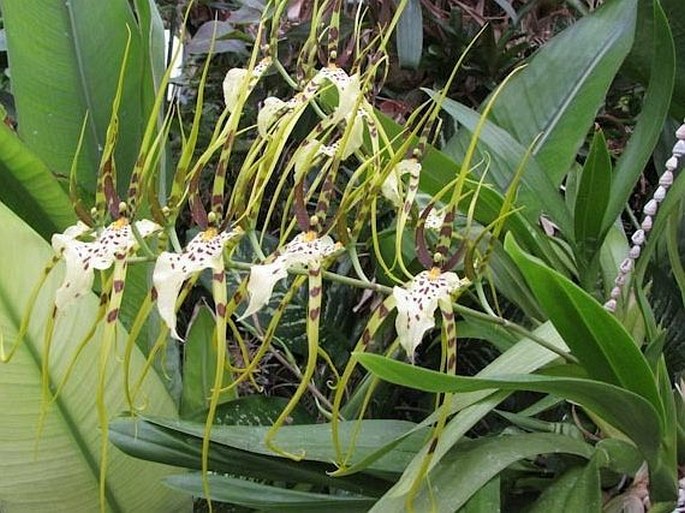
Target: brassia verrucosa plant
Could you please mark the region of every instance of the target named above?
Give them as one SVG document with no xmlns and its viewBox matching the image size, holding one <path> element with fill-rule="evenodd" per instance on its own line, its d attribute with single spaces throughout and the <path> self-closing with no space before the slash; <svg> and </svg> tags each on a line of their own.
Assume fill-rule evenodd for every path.
<svg viewBox="0 0 685 513">
<path fill-rule="evenodd" d="M 44 164 L 35 178 L 26 176 L 31 163 L 51 158 L 49 143 L 0 133 L 0 144 L 12 145 L 23 159 L 0 158 L 15 177 L 13 187 L 42 206 L 45 222 L 23 209 L 0 208 L 9 240 L 14 232 L 26 243 L 9 249 L 0 276 L 1 331 L 0 408 L 17 407 L 7 399 L 21 384 L 11 373 L 33 361 L 33 420 L 0 421 L 3 440 L 32 424 L 37 456 L 50 441 L 59 421 L 72 428 L 80 414 L 73 396 L 93 398 L 95 412 L 76 443 L 88 462 L 90 502 L 73 502 L 72 511 L 92 509 L 92 484 L 101 511 L 171 510 L 188 507 L 179 491 L 214 502 L 226 502 L 249 511 L 629 511 L 672 511 L 676 504 L 685 440 L 682 388 L 675 392 L 654 307 L 659 290 L 650 290 L 648 261 L 665 242 L 677 285 L 685 291 L 677 241 L 683 183 L 676 173 L 685 152 L 685 127 L 663 130 L 682 98 L 675 57 L 685 42 L 675 37 L 660 1 L 610 0 L 553 37 L 491 90 L 477 111 L 448 96 L 488 28 L 476 34 L 439 88 L 425 90 L 425 100 L 400 126 L 376 109 L 377 96 L 391 68 L 395 43 L 403 62 L 419 66 L 421 53 L 397 27 L 421 26 L 421 3 L 402 0 L 383 26 L 374 25 L 374 10 L 335 0 L 312 3 L 306 31 L 293 55 L 285 39 L 289 2 L 274 0 L 261 7 L 260 18 L 235 37 L 252 49 L 244 64 L 224 73 L 222 110 L 206 137 L 200 135 L 209 80 L 214 41 L 202 67 L 191 126 L 184 126 L 179 105 L 164 105 L 170 72 L 156 76 L 156 97 L 137 75 L 133 85 L 148 91 L 137 138 L 121 130 L 124 117 L 130 124 L 130 70 L 155 28 L 154 5 L 135 1 L 137 25 L 125 24 L 108 124 L 86 112 L 79 118 L 68 187 L 75 217 L 64 215 L 64 193 Z M 644 48 L 630 50 L 649 33 L 651 55 L 641 112 L 620 157 L 612 159 L 604 133 L 592 125 L 621 69 L 643 66 Z M 620 221 L 629 196 L 661 138 L 670 146 L 664 171 L 637 227 Z M 140 482 L 169 485 L 146 496 L 125 479 L 127 465 L 141 462 L 112 449 L 110 444 L 137 458 L 198 471 L 163 477 L 168 470 L 155 465 Z M 260 397 L 264 374 L 276 358 L 298 378 L 288 397 Z M 475 340 L 492 348 L 490 360 L 465 373 L 463 347 Z M 0 504 L 23 501 L 20 481 L 0 475 Z M 103 144 L 92 174 L 93 141 L 105 126 Z M 164 385 L 173 392 L 173 379 L 182 381 L 175 406 Z M 2 474 L 26 455 L 0 462 Z M 43 194 L 29 189 L 33 179 L 46 184 Z M 52 242 L 51 252 L 26 223 Z M 199 293 L 211 307 L 195 305 Z M 5 23 L 12 34 L 12 8 Z M 167 151 L 171 139 L 181 148 Z"/>
</svg>

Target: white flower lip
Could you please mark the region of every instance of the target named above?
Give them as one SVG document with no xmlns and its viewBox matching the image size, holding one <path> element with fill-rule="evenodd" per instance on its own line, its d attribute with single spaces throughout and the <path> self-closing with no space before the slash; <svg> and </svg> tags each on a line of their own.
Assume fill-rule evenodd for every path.
<svg viewBox="0 0 685 513">
<path fill-rule="evenodd" d="M 55 252 L 62 255 L 66 263 L 66 273 L 64 281 L 56 293 L 55 304 L 58 310 L 63 310 L 79 297 L 90 290 L 93 282 L 95 269 L 101 270 L 108 269 L 116 259 L 126 259 L 136 246 L 137 242 L 128 221 L 123 218 L 112 223 L 99 234 L 94 241 L 88 242 L 80 241 L 76 238 L 86 233 L 89 229 L 86 225 L 80 222 L 66 229 L 64 233 L 52 235 L 52 245 Z M 160 229 L 159 225 L 149 220 L 135 221 L 136 228 L 143 238 Z"/>
<path fill-rule="evenodd" d="M 340 247 L 339 243 L 334 243 L 330 236 L 324 236 L 319 238 L 312 232 L 298 234 L 292 241 L 288 243 L 272 262 L 253 266 L 251 270 L 248 285 L 250 300 L 247 308 L 240 318 L 243 319 L 255 313 L 268 303 L 276 283 L 287 276 L 288 270 L 297 265 L 301 265 L 306 267 L 320 262 L 337 251 Z"/>
<path fill-rule="evenodd" d="M 395 286 L 392 291 L 397 303 L 397 316 L 395 324 L 399 341 L 413 362 L 415 350 L 421 342 L 425 333 L 435 325 L 434 314 L 440 299 L 447 298 L 458 288 L 468 282 L 459 278 L 456 273 L 450 272 L 439 273 L 435 269 L 430 271 L 424 271 L 419 274 L 403 287 Z"/>
<path fill-rule="evenodd" d="M 182 340 L 176 330 L 176 315 L 175 311 L 176 303 L 183 282 L 194 274 L 208 268 L 223 272 L 224 267 L 222 254 L 225 244 L 230 240 L 242 234 L 242 230 L 238 228 L 228 232 L 219 232 L 215 229 L 210 228 L 195 236 L 188 244 L 182 253 L 163 252 L 157 259 L 153 273 L 153 282 L 157 295 L 157 305 L 160 316 L 168 326 L 174 339 Z"/>
</svg>

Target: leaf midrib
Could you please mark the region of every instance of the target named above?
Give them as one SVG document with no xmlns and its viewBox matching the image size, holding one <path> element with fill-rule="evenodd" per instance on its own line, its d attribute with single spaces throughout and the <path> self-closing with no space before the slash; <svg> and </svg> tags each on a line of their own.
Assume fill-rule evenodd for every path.
<svg viewBox="0 0 685 513">
<path fill-rule="evenodd" d="M 62 395 L 58 395 L 53 401 L 62 419 L 66 425 L 68 433 L 84 459 L 88 468 L 93 475 L 95 482 L 99 482 L 99 466 L 94 455 L 89 448 L 84 442 L 82 436 L 76 436 L 81 434 L 76 422 L 64 400 Z M 18 313 L 13 302 L 9 301 L 4 287 L 0 287 L 0 295 L 4 308 L 14 327 L 20 326 L 21 321 L 21 317 Z M 26 349 L 37 370 L 37 374 L 41 375 L 42 360 L 32 340 L 27 333 L 23 345 Z M 107 481 L 105 483 L 105 492 L 106 502 L 114 513 L 124 513 Z M 49 382 L 50 390 L 55 390 L 56 384 L 50 375 Z"/>
</svg>

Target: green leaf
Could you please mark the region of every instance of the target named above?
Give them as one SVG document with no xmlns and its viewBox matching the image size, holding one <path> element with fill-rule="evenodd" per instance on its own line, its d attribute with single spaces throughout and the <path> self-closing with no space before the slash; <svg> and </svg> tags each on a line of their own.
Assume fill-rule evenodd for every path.
<svg viewBox="0 0 685 513">
<path fill-rule="evenodd" d="M 345 495 L 321 494 L 277 487 L 225 476 L 208 475 L 211 499 L 218 501 L 256 509 L 261 511 L 290 512 L 296 513 L 307 512 L 318 513 L 322 511 L 347 513 L 366 512 L 377 500 L 373 498 Z M 171 476 L 165 480 L 166 484 L 175 489 L 197 496 L 203 496 L 203 483 L 201 474 L 195 474 Z"/>
<path fill-rule="evenodd" d="M 638 179 L 649 160 L 659 137 L 667 115 L 672 95 L 675 69 L 675 59 L 673 41 L 665 15 L 659 4 L 654 2 L 654 22 L 655 26 L 653 46 L 654 52 L 651 56 L 651 79 L 643 101 L 641 112 L 631 137 L 614 170 L 611 193 L 603 224 L 604 230 L 608 230 L 622 212 Z"/>
<path fill-rule="evenodd" d="M 53 233 L 64 230 L 68 226 L 74 223 L 75 217 L 69 198 L 44 162 L 26 147 L 13 131 L 3 123 L 0 123 L 0 200 L 10 208 L 44 238 L 48 240 Z"/>
<path fill-rule="evenodd" d="M 309 461 L 330 462 L 335 460 L 336 454 L 331 442 L 332 437 L 330 424 L 312 424 L 308 425 L 283 426 L 278 432 L 275 438 L 275 443 L 288 452 L 306 450 L 304 459 Z M 270 426 L 224 426 L 214 426 L 210 438 L 215 444 L 269 456 L 275 455 L 264 443 L 264 438 Z M 354 460 L 360 459 L 373 452 L 387 439 L 403 435 L 411 431 L 416 425 L 407 421 L 384 420 L 374 420 L 370 419 L 362 422 L 355 445 Z M 420 429 L 384 458 L 377 461 L 373 466 L 373 470 L 387 472 L 401 472 L 420 447 L 426 432 Z M 155 417 L 146 419 L 149 422 L 193 436 L 202 438 L 204 425 L 200 423 Z M 356 421 L 340 422 L 340 435 L 343 446 L 349 444 L 357 426 Z"/>
<path fill-rule="evenodd" d="M 584 165 L 574 207 L 575 238 L 577 249 L 576 255 L 579 260 L 579 266 L 580 271 L 592 261 L 602 244 L 603 220 L 607 205 L 611 187 L 611 175 L 612 171 L 611 160 L 603 133 L 600 129 L 595 133 L 590 150 Z"/>
<path fill-rule="evenodd" d="M 140 33 L 128 1 L 120 0 L 93 3 L 87 0 L 71 0 L 67 2 L 44 0 L 34 1 L 29 9 L 23 0 L 1 0 L 12 79 L 12 90 L 16 103 L 20 137 L 53 170 L 66 174 L 70 167 L 83 120 L 87 112 L 90 118 L 77 173 L 79 185 L 90 193 L 94 190 L 101 152 L 105 145 L 105 135 L 127 38 L 127 26 L 132 29 L 131 47 L 120 111 L 119 138 L 116 154 L 120 192 L 124 191 L 137 156 L 141 134 L 150 111 L 150 91 L 153 87 L 149 71 L 148 45 L 141 43 L 142 33 L 146 39 L 149 35 L 147 26 Z M 36 37 L 36 20 L 51 20 L 40 27 L 40 37 Z"/>
<path fill-rule="evenodd" d="M 610 0 L 590 15 L 584 17 L 548 42 L 532 59 L 529 66 L 514 77 L 501 94 L 492 111 L 493 121 L 514 136 L 526 148 L 542 133 L 534 147 L 533 153 L 539 165 L 544 169 L 555 186 L 560 185 L 564 176 L 573 163 L 599 108 L 604 102 L 606 94 L 621 64 L 631 47 L 634 33 L 637 0 Z"/>
<path fill-rule="evenodd" d="M 41 369 L 43 354 L 43 332 L 62 273 L 62 265 L 49 278 L 36 303 L 24 343 L 9 363 L 0 365 L 0 455 L 0 504 L 14 512 L 50 511 L 57 508 L 66 511 L 91 513 L 99 510 L 98 487 L 99 480 L 100 436 L 95 394 L 97 389 L 100 346 L 97 336 L 82 352 L 71 376 L 53 405 L 49 408 L 41 436 L 37 440 L 36 429 L 41 407 Z M 54 254 L 48 244 L 5 206 L 0 204 L 0 240 L 4 241 L 0 271 L 0 329 L 8 345 L 14 341 L 32 288 L 42 275 L 44 266 Z M 161 487 L 160 479 L 170 470 L 158 465 L 133 461 L 117 451 L 110 450 L 107 477 L 106 507 L 113 512 L 142 511 L 158 512 L 189 511 L 190 501 Z M 95 317 L 99 302 L 97 296 L 89 295 L 58 317 L 50 364 L 50 386 L 55 390 Z M 121 367 L 114 353 L 109 358 L 106 397 L 107 411 L 112 414 L 127 408 L 122 388 Z M 150 373 L 141 392 L 148 400 L 148 408 L 160 415 L 174 415 L 175 407 L 157 376 Z M 132 365 L 134 375 L 140 374 L 144 364 L 142 355 L 134 350 Z M 123 351 L 126 335 L 120 326 L 117 347 Z"/>
<path fill-rule="evenodd" d="M 209 469 L 213 471 L 251 479 L 295 483 L 306 483 L 318 486 L 328 486 L 359 493 L 374 495 L 380 495 L 389 487 L 386 481 L 366 474 L 335 479 L 327 474 L 335 468 L 328 461 L 322 462 L 305 460 L 297 462 L 286 458 L 254 451 L 248 446 L 245 450 L 211 441 L 209 451 Z M 110 423 L 110 440 L 121 450 L 134 457 L 197 470 L 201 469 L 202 434 L 189 434 L 185 428 L 177 428 L 171 420 L 166 426 L 160 422 L 141 419 L 121 418 Z"/>
<path fill-rule="evenodd" d="M 492 479 L 478 490 L 466 503 L 463 507 L 460 513 L 500 513 L 500 501 L 501 503 L 500 493 L 501 483 L 499 477 Z"/>
<path fill-rule="evenodd" d="M 598 466 L 595 457 L 586 466 L 573 468 L 567 471 L 543 492 L 529 513 L 546 513 L 552 511 L 581 511 L 589 513 L 594 512 L 599 513 L 601 509 L 601 492 Z"/>
<path fill-rule="evenodd" d="M 513 238 L 507 237 L 505 247 L 519 267 L 543 309 L 591 378 L 622 387 L 643 397 L 663 416 L 663 407 L 658 393 L 654 376 L 647 362 L 631 337 L 615 317 L 608 312 L 592 297 L 566 278 L 549 268 L 537 259 L 526 254 L 520 249 Z"/>
<path fill-rule="evenodd" d="M 654 0 L 639 0 L 635 41 L 630 54 L 625 63 L 626 71 L 646 85 L 650 82 L 650 76 L 654 76 L 650 70 L 657 59 L 661 59 L 662 55 L 654 52 L 655 43 L 654 38 L 661 29 L 654 22 Z M 668 21 L 675 45 L 675 74 L 674 93 L 671 99 L 670 113 L 673 117 L 682 118 L 685 114 L 685 20 L 682 16 L 682 3 L 678 0 L 660 0 L 659 3 Z"/>
<path fill-rule="evenodd" d="M 587 443 L 561 435 L 534 433 L 521 435 L 484 438 L 461 444 L 450 452 L 433 470 L 427 478 L 427 484 L 421 488 L 414 502 L 415 511 L 427 511 L 450 512 L 459 510 L 473 495 L 508 466 L 520 460 L 535 457 L 540 454 L 555 453 L 564 453 L 573 454 L 589 459 L 595 450 Z M 403 510 L 405 496 L 388 493 L 371 509 L 370 513 L 392 513 Z M 562 511 L 586 511 L 579 509 Z"/>
<path fill-rule="evenodd" d="M 214 340 L 215 321 L 211 312 L 207 306 L 201 304 L 195 311 L 183 353 L 183 384 L 180 413 L 182 418 L 189 418 L 207 409 L 215 377 L 216 361 L 216 353 Z M 224 392 L 220 398 L 221 403 L 236 397 L 235 391 L 228 393 Z M 225 372 L 223 387 L 227 386 L 232 382 L 230 372 Z"/>
<path fill-rule="evenodd" d="M 400 66 L 407 68 L 415 69 L 419 66 L 423 50 L 423 19 L 420 0 L 407 0 L 403 10 L 398 21 L 395 33 L 398 58 Z"/>
<path fill-rule="evenodd" d="M 526 160 L 525 170 L 522 175 L 516 204 L 525 207 L 522 213 L 531 223 L 536 224 L 542 212 L 548 215 L 559 227 L 562 233 L 571 233 L 571 217 L 561 195 L 546 173 L 533 156 L 526 157 L 527 147 L 518 142 L 510 133 L 488 120 L 481 131 L 478 148 L 481 159 L 487 156 L 492 159 L 487 171 L 488 181 L 493 181 L 499 191 L 504 194 L 508 188 L 512 178 L 523 161 Z M 463 127 L 446 145 L 444 152 L 457 159 L 463 158 L 472 134 L 481 118 L 479 113 L 451 99 L 445 99 L 441 107 Z M 434 98 L 436 93 L 427 91 Z M 495 106 L 502 100 L 498 99 Z"/>
<path fill-rule="evenodd" d="M 652 405 L 642 397 L 630 391 L 605 383 L 585 379 L 550 376 L 507 374 L 497 375 L 488 379 L 455 376 L 417 367 L 374 354 L 355 354 L 359 361 L 363 366 L 385 381 L 429 392 L 464 392 L 493 389 L 504 390 L 525 390 L 553 394 L 577 402 L 620 430 L 633 440 L 648 459 L 654 459 L 661 441 L 662 430 L 660 416 Z"/>
</svg>

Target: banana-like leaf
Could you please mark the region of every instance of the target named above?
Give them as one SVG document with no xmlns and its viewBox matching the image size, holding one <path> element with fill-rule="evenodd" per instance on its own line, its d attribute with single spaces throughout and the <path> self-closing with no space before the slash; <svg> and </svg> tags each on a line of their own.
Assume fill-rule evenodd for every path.
<svg viewBox="0 0 685 513">
<path fill-rule="evenodd" d="M 2 510 L 20 513 L 54 511 L 91 513 L 99 510 L 100 433 L 96 406 L 99 348 L 98 333 L 82 352 L 70 378 L 47 413 L 41 435 L 36 436 L 41 407 L 41 376 L 43 333 L 62 272 L 61 266 L 52 273 L 37 300 L 24 344 L 9 363 L 0 364 L 0 481 L 0 503 Z M 54 255 L 51 248 L 20 219 L 0 203 L 0 240 L 4 240 L 0 254 L 0 328 L 8 345 L 14 340 L 32 288 L 42 275 L 45 263 Z M 188 511 L 190 505 L 187 499 L 165 488 L 160 481 L 170 470 L 157 464 L 136 461 L 115 450 L 110 450 L 106 486 L 106 505 L 109 512 L 141 511 L 158 512 Z M 50 361 L 50 385 L 53 392 L 62 380 L 79 344 L 83 339 L 96 315 L 98 299 L 90 294 L 58 317 Z M 109 414 L 126 409 L 122 387 L 121 368 L 114 353 L 110 354 L 107 374 L 105 399 Z M 150 373 L 143 391 L 150 409 L 160 414 L 174 415 L 175 407 L 155 373 Z M 144 363 L 142 356 L 135 351 L 132 366 L 133 373 L 139 373 Z M 126 333 L 120 325 L 117 349 L 123 350 Z"/>
<path fill-rule="evenodd" d="M 623 326 L 592 297 L 572 282 L 548 267 L 539 260 L 524 253 L 518 246 L 513 238 L 508 236 L 505 242 L 505 247 L 519 267 L 541 306 L 591 378 L 618 386 L 642 396 L 651 404 L 662 420 L 664 413 L 655 378 L 645 358 Z"/>
<path fill-rule="evenodd" d="M 119 115 L 119 137 L 116 154 L 120 191 L 126 187 L 140 146 L 140 138 L 149 114 L 154 87 L 148 51 L 159 49 L 147 43 L 151 33 L 148 26 L 140 28 L 127 0 L 92 2 L 85 0 L 71 0 L 63 2 L 40 0 L 28 4 L 22 0 L 1 0 L 12 79 L 12 91 L 16 102 L 19 134 L 26 144 L 54 171 L 66 174 L 70 168 L 83 120 L 87 112 L 90 118 L 77 171 L 78 182 L 85 191 L 94 192 L 101 151 L 105 145 L 105 136 L 127 38 L 127 26 L 131 31 L 131 45 Z M 40 37 L 36 37 L 36 20 L 51 20 L 40 25 Z"/>
<path fill-rule="evenodd" d="M 325 494 L 301 491 L 262 484 L 231 477 L 212 475 L 209 479 L 210 494 L 212 500 L 229 503 L 262 511 L 277 512 L 291 512 L 295 513 L 306 512 L 318 513 L 322 511 L 346 513 L 365 513 L 375 503 L 376 499 L 358 496 Z M 203 496 L 203 483 L 201 474 L 192 474 L 173 476 L 166 479 L 166 483 L 173 488 L 198 496 Z"/>
<path fill-rule="evenodd" d="M 68 197 L 45 163 L 30 150 L 9 127 L 0 122 L 0 200 L 8 206 L 44 238 L 48 239 L 55 231 L 61 231 L 74 222 L 75 218 L 74 212 Z"/>
<path fill-rule="evenodd" d="M 401 66 L 414 69 L 418 68 L 423 51 L 423 18 L 421 8 L 421 2 L 418 0 L 408 0 L 398 22 L 395 34 L 399 62 Z"/>
<path fill-rule="evenodd" d="M 542 133 L 534 145 L 533 153 L 541 167 L 545 169 L 554 185 L 558 186 L 571 166 L 600 106 L 604 103 L 606 94 L 620 66 L 632 45 L 636 18 L 637 0 L 612 0 L 590 15 L 586 16 L 552 39 L 534 56 L 528 67 L 514 77 L 502 92 L 492 110 L 493 121 L 514 136 L 524 147 L 528 147 Z"/>
<path fill-rule="evenodd" d="M 432 511 L 443 513 L 458 511 L 471 497 L 494 477 L 510 465 L 520 460 L 548 453 L 563 453 L 572 454 L 589 459 L 594 451 L 593 447 L 583 441 L 560 435 L 544 433 L 529 434 L 486 438 L 461 444 L 450 452 L 442 461 L 435 466 L 427 481 L 414 500 L 415 511 Z M 386 494 L 370 511 L 370 513 L 392 513 L 403 510 L 405 496 Z M 582 511 L 576 509 L 567 511 Z"/>
</svg>

